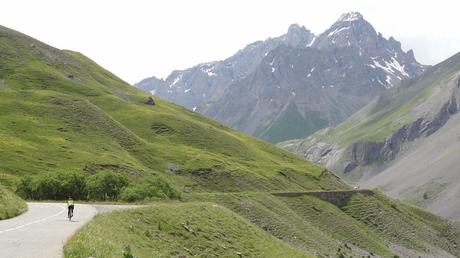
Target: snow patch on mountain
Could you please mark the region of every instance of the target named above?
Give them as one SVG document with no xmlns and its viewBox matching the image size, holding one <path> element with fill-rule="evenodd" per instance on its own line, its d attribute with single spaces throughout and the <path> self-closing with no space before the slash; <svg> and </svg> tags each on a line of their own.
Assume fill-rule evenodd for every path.
<svg viewBox="0 0 460 258">
<path fill-rule="evenodd" d="M 391 77 L 388 75 L 386 75 L 386 80 L 385 80 L 387 84 L 387 88 L 390 88 L 394 86 L 392 82 L 391 81 Z"/>
<path fill-rule="evenodd" d="M 388 63 L 386 64 L 392 67 L 401 73 L 401 75 L 405 76 L 406 77 L 410 77 L 408 73 L 404 70 L 405 66 L 400 64 L 393 56 L 392 58 L 392 62 L 390 63 Z"/>
<path fill-rule="evenodd" d="M 308 47 L 314 46 L 313 45 L 315 42 L 317 38 L 318 37 L 314 36 L 311 42 L 306 45 Z"/>
<path fill-rule="evenodd" d="M 207 68 L 203 67 L 201 69 L 202 72 L 207 74 L 209 77 L 216 76 L 217 76 L 217 73 L 214 72 L 214 68 L 216 68 L 212 65 L 207 67 L 205 67 Z"/>
<path fill-rule="evenodd" d="M 328 37 L 335 36 L 333 35 L 338 34 L 342 31 L 351 29 L 349 28 L 351 27 L 341 27 L 343 28 L 338 28 L 328 34 Z"/>
<path fill-rule="evenodd" d="M 171 88 L 175 85 L 182 79 L 183 75 L 184 74 L 180 74 L 179 76 L 175 78 L 173 82 L 169 85 L 169 88 Z"/>
<path fill-rule="evenodd" d="M 385 60 L 383 60 L 383 64 L 376 60 L 378 58 L 374 57 L 373 58 L 373 64 L 368 64 L 366 65 L 375 69 L 377 67 L 382 69 L 388 74 L 394 75 L 395 76 L 401 78 L 399 75 L 401 75 L 405 77 L 410 77 L 410 75 L 406 72 L 405 67 L 405 65 L 401 65 L 393 56 L 391 62 L 389 62 Z"/>
</svg>

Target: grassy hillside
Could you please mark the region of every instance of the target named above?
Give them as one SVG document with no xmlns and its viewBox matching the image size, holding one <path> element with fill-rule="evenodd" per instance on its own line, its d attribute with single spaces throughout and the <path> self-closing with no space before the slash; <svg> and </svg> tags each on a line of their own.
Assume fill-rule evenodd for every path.
<svg viewBox="0 0 460 258">
<path fill-rule="evenodd" d="M 339 253 L 349 256 L 358 257 L 374 254 L 386 257 L 391 257 L 395 254 L 405 257 L 404 253 L 394 250 L 395 245 L 418 251 L 419 253 L 430 252 L 436 253 L 440 250 L 444 250 L 458 256 L 460 252 L 460 228 L 446 220 L 417 208 L 393 201 L 378 193 L 371 196 L 355 195 L 340 207 L 311 196 L 287 197 L 276 197 L 270 194 L 262 193 L 236 193 L 234 194 L 201 194 L 195 195 L 190 199 L 213 201 L 234 211 L 278 238 L 301 250 L 321 256 L 335 256 Z"/>
<path fill-rule="evenodd" d="M 25 202 L 5 187 L 1 185 L 0 186 L 0 220 L 10 218 L 18 215 L 26 211 L 27 207 Z"/>
<path fill-rule="evenodd" d="M 366 257 L 370 256 L 393 257 L 406 257 L 410 254 L 424 257 L 427 253 L 436 256 L 450 254 L 460 256 L 460 227 L 446 220 L 417 208 L 393 201 L 378 193 L 371 196 L 356 194 L 341 205 L 337 206 L 312 196 L 278 197 L 268 193 L 197 193 L 185 198 L 186 203 L 157 203 L 139 210 L 123 211 L 100 216 L 76 234 L 66 246 L 66 257 L 118 257 L 129 248 L 135 257 L 168 256 L 177 257 L 194 255 L 202 257 L 213 256 L 237 257 L 239 252 L 242 257 L 300 257 L 313 255 L 321 257 Z M 211 201 L 217 204 L 202 203 Z"/>
<path fill-rule="evenodd" d="M 313 257 L 301 252 L 268 234 L 224 207 L 208 203 L 186 203 L 184 204 L 156 204 L 147 208 L 101 215 L 74 236 L 65 247 L 65 257 L 122 257 L 126 257 L 130 254 L 136 257 L 188 257 L 192 256 L 205 257 Z"/>
<path fill-rule="evenodd" d="M 273 121 L 270 125 L 263 128 L 263 130 L 256 131 L 255 135 L 260 138 L 265 140 L 269 142 L 275 143 L 280 142 L 286 140 L 288 134 L 290 138 L 301 138 L 311 134 L 318 130 L 318 128 L 323 128 L 327 126 L 328 122 L 322 119 L 317 113 L 311 112 L 306 112 L 305 117 L 298 111 L 298 108 L 295 103 L 291 103 L 279 116 L 276 120 Z"/>
<path fill-rule="evenodd" d="M 130 86 L 79 53 L 58 50 L 17 32 L 0 26 L 0 137 L 0 173 L 21 177 L 25 175 L 47 172 L 64 171 L 82 171 L 89 174 L 108 170 L 125 174 L 134 180 L 150 175 L 162 175 L 186 191 L 296 190 L 319 189 L 318 182 L 323 169 L 306 162 L 287 152 L 232 130 L 183 108 L 158 99 L 155 106 L 143 104 L 148 95 Z"/>
</svg>

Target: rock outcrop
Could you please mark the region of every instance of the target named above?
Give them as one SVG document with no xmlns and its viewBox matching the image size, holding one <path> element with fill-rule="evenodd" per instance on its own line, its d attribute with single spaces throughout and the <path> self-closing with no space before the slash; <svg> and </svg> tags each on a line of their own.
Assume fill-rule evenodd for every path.
<svg viewBox="0 0 460 258">
<path fill-rule="evenodd" d="M 144 104 L 149 105 L 155 105 L 155 103 L 154 99 L 150 96 L 149 96 L 144 103 Z"/>
<path fill-rule="evenodd" d="M 448 121 L 450 117 L 458 112 L 459 108 L 458 104 L 460 99 L 459 89 L 460 87 L 460 78 L 459 78 L 453 90 L 450 98 L 441 108 L 432 119 L 420 118 L 409 124 L 405 125 L 382 141 L 377 141 L 357 142 L 350 145 L 345 152 L 345 156 L 349 158 L 350 161 L 346 164 L 343 172 L 347 173 L 352 171 L 355 167 L 369 165 L 378 161 L 382 162 L 394 160 L 399 152 L 403 149 L 404 144 L 411 142 L 421 137 L 427 137 L 434 133 L 444 125 Z"/>
</svg>

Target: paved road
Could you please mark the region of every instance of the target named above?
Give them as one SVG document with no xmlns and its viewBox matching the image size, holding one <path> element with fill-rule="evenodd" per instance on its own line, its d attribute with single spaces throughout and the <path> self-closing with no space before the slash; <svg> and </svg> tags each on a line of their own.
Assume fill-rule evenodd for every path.
<svg viewBox="0 0 460 258">
<path fill-rule="evenodd" d="M 20 216 L 10 219 L 0 221 L 0 258 L 57 258 L 63 256 L 63 247 L 68 238 L 80 228 L 88 222 L 99 212 L 106 212 L 118 209 L 131 208 L 134 206 L 98 205 L 76 204 L 75 209 L 74 216 L 70 222 L 67 217 L 67 210 L 65 204 L 53 203 L 28 203 L 28 211 Z"/>
</svg>

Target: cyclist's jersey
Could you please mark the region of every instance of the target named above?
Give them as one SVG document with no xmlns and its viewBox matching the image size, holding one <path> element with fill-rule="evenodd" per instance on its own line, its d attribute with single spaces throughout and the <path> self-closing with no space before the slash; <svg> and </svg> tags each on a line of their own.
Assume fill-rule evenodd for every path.
<svg viewBox="0 0 460 258">
<path fill-rule="evenodd" d="M 67 203 L 68 206 L 74 206 L 74 201 L 72 200 L 68 200 Z"/>
</svg>

